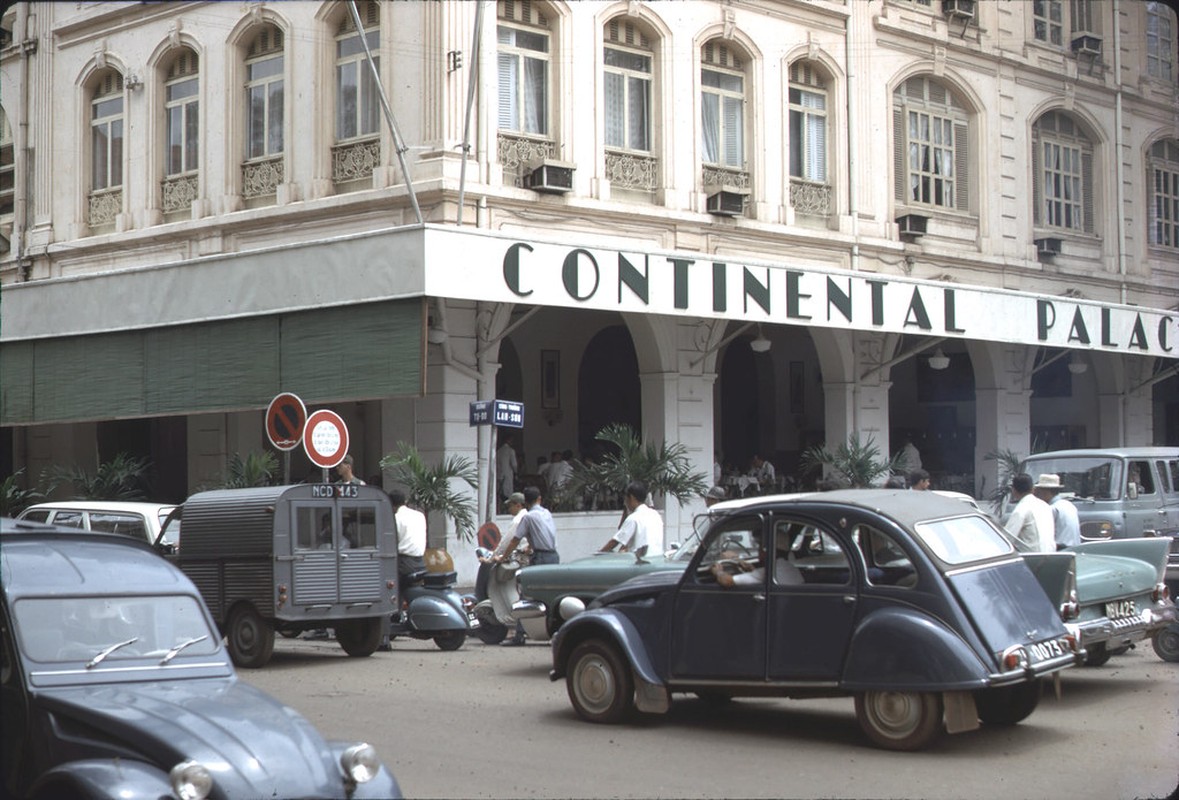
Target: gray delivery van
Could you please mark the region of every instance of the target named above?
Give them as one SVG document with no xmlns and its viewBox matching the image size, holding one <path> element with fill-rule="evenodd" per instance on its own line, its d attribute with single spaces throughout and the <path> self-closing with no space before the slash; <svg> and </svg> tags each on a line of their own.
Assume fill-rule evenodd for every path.
<svg viewBox="0 0 1179 800">
<path fill-rule="evenodd" d="M 397 537 L 391 502 L 382 490 L 369 486 L 327 483 L 210 491 L 194 494 L 179 507 L 162 530 L 163 537 L 174 522 L 183 520 L 183 546 L 169 555 L 197 586 L 225 637 L 232 660 L 241 667 L 261 667 L 267 663 L 273 651 L 275 632 L 293 636 L 306 629 L 333 628 L 340 646 L 351 656 L 367 656 L 375 651 L 397 605 Z"/>
</svg>

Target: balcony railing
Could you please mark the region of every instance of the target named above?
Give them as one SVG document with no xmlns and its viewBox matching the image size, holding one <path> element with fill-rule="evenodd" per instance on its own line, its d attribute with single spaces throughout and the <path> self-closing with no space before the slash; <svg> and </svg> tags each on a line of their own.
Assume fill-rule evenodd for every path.
<svg viewBox="0 0 1179 800">
<path fill-rule="evenodd" d="M 366 140 L 337 144 L 332 147 L 332 181 L 338 184 L 361 180 L 370 180 L 374 170 L 381 162 L 381 145 L 379 139 Z"/>
<path fill-rule="evenodd" d="M 750 189 L 750 176 L 748 171 L 711 165 L 704 165 L 702 172 L 702 181 L 706 192 L 714 188 L 727 187 L 739 189 Z"/>
<path fill-rule="evenodd" d="M 659 161 L 654 157 L 624 152 L 607 151 L 605 163 L 606 178 L 617 188 L 647 191 L 656 191 L 659 180 Z"/>
<path fill-rule="evenodd" d="M 830 185 L 795 179 L 791 179 L 790 186 L 790 203 L 797 214 L 819 217 L 825 217 L 829 215 L 831 210 L 831 189 Z"/>
<path fill-rule="evenodd" d="M 497 136 L 497 158 L 503 169 L 504 175 L 513 177 L 515 186 L 523 188 L 523 179 L 526 167 L 547 158 L 556 158 L 556 142 L 502 133 Z"/>
<path fill-rule="evenodd" d="M 279 184 L 283 183 L 284 175 L 283 157 L 279 156 L 264 160 L 247 162 L 242 164 L 242 197 L 248 199 L 275 195 Z"/>
<path fill-rule="evenodd" d="M 188 211 L 198 196 L 198 174 L 188 174 L 167 177 L 162 182 L 162 209 L 165 214 Z"/>
<path fill-rule="evenodd" d="M 88 199 L 88 224 L 93 227 L 113 224 L 118 214 L 122 213 L 123 201 L 123 192 L 121 188 L 92 191 Z"/>
</svg>

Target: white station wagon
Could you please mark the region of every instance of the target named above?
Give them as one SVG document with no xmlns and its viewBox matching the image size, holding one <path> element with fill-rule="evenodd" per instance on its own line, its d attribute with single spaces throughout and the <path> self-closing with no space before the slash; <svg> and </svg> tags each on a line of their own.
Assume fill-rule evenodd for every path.
<svg viewBox="0 0 1179 800">
<path fill-rule="evenodd" d="M 176 506 L 172 504 L 131 501 L 97 501 L 86 500 L 50 502 L 33 505 L 21 512 L 17 518 L 88 530 L 122 534 L 142 539 L 151 545 L 155 542 L 165 521 Z M 179 525 L 174 523 L 163 543 L 174 546 L 178 545 Z"/>
</svg>

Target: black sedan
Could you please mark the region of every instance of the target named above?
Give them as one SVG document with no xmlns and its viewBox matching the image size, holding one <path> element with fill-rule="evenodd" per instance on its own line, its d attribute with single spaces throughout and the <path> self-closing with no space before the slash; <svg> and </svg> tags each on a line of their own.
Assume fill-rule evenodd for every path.
<svg viewBox="0 0 1179 800">
<path fill-rule="evenodd" d="M 70 530 L 0 519 L 0 598 L 0 680 L 2 691 L 2 797 L 57 798 L 202 798 L 291 797 L 378 798 L 401 797 L 398 784 L 366 743 L 326 742 L 309 722 L 291 708 L 239 681 L 210 615 L 192 581 L 145 543 L 120 535 Z"/>
<path fill-rule="evenodd" d="M 872 489 L 737 500 L 715 505 L 699 548 L 684 572 L 656 573 L 634 578 L 601 595 L 587 611 L 564 624 L 553 640 L 553 680 L 565 678 L 571 703 L 580 716 L 594 722 L 619 722 L 635 711 L 665 713 L 673 693 L 693 693 L 716 701 L 741 696 L 803 697 L 852 695 L 861 728 L 875 744 L 889 749 L 912 750 L 929 746 L 944 730 L 954 733 L 977 728 L 980 723 L 1015 724 L 1033 712 L 1041 694 L 1041 678 L 1078 663 L 1083 653 L 1060 615 L 1075 587 L 1071 559 L 1063 558 L 1049 594 L 989 518 L 957 501 L 927 493 Z"/>
</svg>

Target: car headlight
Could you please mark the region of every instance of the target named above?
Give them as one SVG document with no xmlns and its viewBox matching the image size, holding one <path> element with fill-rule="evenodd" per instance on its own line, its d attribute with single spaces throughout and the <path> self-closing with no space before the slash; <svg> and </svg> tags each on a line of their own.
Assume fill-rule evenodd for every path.
<svg viewBox="0 0 1179 800">
<path fill-rule="evenodd" d="M 375 749 L 367 743 L 360 743 L 347 748 L 340 756 L 340 763 L 346 775 L 356 783 L 364 783 L 373 779 L 379 771 L 380 765 Z"/>
<path fill-rule="evenodd" d="M 180 800 L 204 800 L 211 792 L 213 785 L 213 777 L 207 768 L 201 763 L 190 760 L 179 763 L 170 770 L 169 777 L 170 783 L 174 793 Z"/>
</svg>

